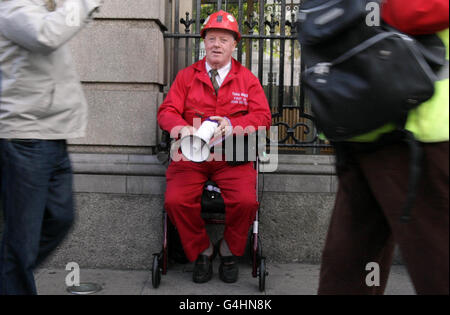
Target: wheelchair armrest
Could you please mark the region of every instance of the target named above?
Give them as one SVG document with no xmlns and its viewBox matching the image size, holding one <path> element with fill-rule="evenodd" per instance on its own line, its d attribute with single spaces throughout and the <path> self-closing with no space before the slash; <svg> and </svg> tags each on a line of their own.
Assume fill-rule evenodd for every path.
<svg viewBox="0 0 450 315">
<path fill-rule="evenodd" d="M 160 143 L 157 146 L 157 158 L 159 162 L 163 165 L 167 167 L 169 163 L 170 157 L 170 149 L 172 140 L 169 133 L 168 132 L 163 130 Z"/>
<path fill-rule="evenodd" d="M 157 147 L 159 152 L 168 152 L 170 151 L 170 147 L 172 140 L 168 131 L 163 130 L 161 137 L 161 140 Z"/>
</svg>

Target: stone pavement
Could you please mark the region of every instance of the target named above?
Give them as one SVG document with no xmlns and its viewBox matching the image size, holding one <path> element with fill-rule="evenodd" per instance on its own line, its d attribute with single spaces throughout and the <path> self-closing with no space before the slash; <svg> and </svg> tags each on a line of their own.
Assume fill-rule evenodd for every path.
<svg viewBox="0 0 450 315">
<path fill-rule="evenodd" d="M 160 287 L 156 290 L 152 286 L 150 270 L 124 271 L 101 269 L 80 269 L 80 282 L 92 282 L 102 285 L 102 290 L 95 295 L 236 295 L 316 295 L 320 266 L 303 264 L 267 264 L 269 274 L 266 278 L 266 292 L 258 292 L 258 278 L 253 278 L 251 274 L 251 266 L 244 264 L 240 264 L 240 277 L 238 282 L 234 284 L 225 284 L 218 278 L 218 262 L 214 263 L 214 278 L 206 284 L 196 284 L 192 282 L 192 264 L 171 266 L 168 271 L 167 275 L 162 276 Z M 39 295 L 65 295 L 69 294 L 66 290 L 65 279 L 69 271 L 58 269 L 39 269 L 35 274 Z M 394 265 L 391 270 L 387 288 L 386 295 L 414 295 L 415 293 L 406 270 L 404 266 Z"/>
</svg>

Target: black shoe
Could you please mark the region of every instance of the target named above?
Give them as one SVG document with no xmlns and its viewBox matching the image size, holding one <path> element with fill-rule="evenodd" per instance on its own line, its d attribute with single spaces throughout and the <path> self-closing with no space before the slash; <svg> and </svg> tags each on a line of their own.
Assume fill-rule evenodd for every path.
<svg viewBox="0 0 450 315">
<path fill-rule="evenodd" d="M 195 265 L 193 273 L 193 281 L 196 283 L 205 283 L 211 280 L 213 275 L 213 267 L 212 262 L 214 255 L 210 256 L 200 254 L 197 259 L 195 263 Z"/>
<path fill-rule="evenodd" d="M 220 266 L 219 267 L 219 276 L 221 280 L 227 283 L 233 283 L 237 282 L 238 278 L 239 270 L 237 262 L 237 257 L 233 255 L 234 256 L 220 256 L 221 262 Z"/>
<path fill-rule="evenodd" d="M 226 283 L 233 283 L 237 282 L 239 273 L 239 270 L 237 262 L 237 257 L 233 255 L 229 256 L 222 256 L 220 253 L 220 244 L 222 240 L 216 245 L 217 249 L 221 262 L 219 268 L 219 276 L 222 281 Z"/>
</svg>

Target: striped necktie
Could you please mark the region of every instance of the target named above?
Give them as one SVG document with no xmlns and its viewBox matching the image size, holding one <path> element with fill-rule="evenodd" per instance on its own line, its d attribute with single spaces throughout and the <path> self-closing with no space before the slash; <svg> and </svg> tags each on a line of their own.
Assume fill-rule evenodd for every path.
<svg viewBox="0 0 450 315">
<path fill-rule="evenodd" d="M 213 69 L 211 70 L 210 71 L 211 77 L 211 81 L 214 88 L 216 92 L 216 95 L 218 95 L 218 92 L 220 87 L 216 79 L 217 76 L 219 75 L 217 70 Z"/>
</svg>

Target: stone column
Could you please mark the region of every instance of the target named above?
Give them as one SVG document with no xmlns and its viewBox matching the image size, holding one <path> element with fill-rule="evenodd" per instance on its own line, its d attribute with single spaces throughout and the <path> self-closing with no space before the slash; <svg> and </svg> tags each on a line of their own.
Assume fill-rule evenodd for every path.
<svg viewBox="0 0 450 315">
<path fill-rule="evenodd" d="M 70 43 L 89 105 L 89 120 L 87 137 L 72 142 L 71 152 L 118 153 L 152 153 L 152 148 L 157 145 L 157 133 L 156 110 L 162 99 L 160 91 L 164 82 L 164 42 L 162 28 L 165 22 L 166 0 L 135 0 L 131 1 L 107 0 L 94 21 Z"/>
</svg>

